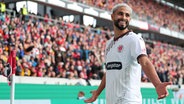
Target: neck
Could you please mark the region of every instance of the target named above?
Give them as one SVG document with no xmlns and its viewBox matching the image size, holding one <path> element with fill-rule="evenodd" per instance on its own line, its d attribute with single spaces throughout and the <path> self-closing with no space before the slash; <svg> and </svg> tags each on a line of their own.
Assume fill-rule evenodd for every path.
<svg viewBox="0 0 184 104">
<path fill-rule="evenodd" d="M 125 35 L 125 33 L 129 31 L 127 28 L 123 30 L 115 29 L 114 30 L 114 35 L 115 33 L 114 38 L 117 38 L 121 36 L 121 35 Z"/>
</svg>

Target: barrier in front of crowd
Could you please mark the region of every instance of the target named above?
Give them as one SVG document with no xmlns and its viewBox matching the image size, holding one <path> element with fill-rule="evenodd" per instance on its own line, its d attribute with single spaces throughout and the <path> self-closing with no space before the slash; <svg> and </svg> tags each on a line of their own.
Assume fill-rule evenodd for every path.
<svg viewBox="0 0 184 104">
<path fill-rule="evenodd" d="M 22 77 L 16 76 L 15 80 L 16 84 L 15 91 L 15 104 L 67 104 L 83 104 L 85 103 L 81 100 L 77 100 L 77 95 L 79 91 L 83 91 L 86 95 L 85 94 L 86 98 L 87 98 L 91 96 L 90 91 L 94 90 L 98 87 L 96 86 L 91 86 L 83 85 L 79 84 L 80 80 L 78 79 L 75 80 L 59 78 L 48 78 L 28 77 Z M 161 100 L 157 100 L 157 95 L 155 91 L 155 90 L 150 83 L 143 83 L 142 86 L 141 90 L 143 98 L 143 103 L 141 104 L 184 104 L 184 90 L 183 88 L 173 91 L 169 86 L 169 91 L 170 95 L 166 98 Z M 4 78 L 1 75 L 0 80 L 0 104 L 9 104 L 10 94 L 10 88 L 6 82 L 7 81 L 2 79 Z M 92 104 L 106 104 L 105 99 L 105 91 L 103 91 L 97 100 Z"/>
</svg>

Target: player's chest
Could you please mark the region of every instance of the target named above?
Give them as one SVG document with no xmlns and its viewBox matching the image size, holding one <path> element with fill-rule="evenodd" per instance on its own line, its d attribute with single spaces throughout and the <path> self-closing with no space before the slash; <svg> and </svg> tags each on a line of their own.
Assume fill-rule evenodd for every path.
<svg viewBox="0 0 184 104">
<path fill-rule="evenodd" d="M 128 56 L 129 58 L 130 54 L 130 46 L 124 42 L 114 42 L 114 41 L 110 43 L 106 48 L 106 61 L 114 60 L 118 60 L 127 59 Z"/>
</svg>

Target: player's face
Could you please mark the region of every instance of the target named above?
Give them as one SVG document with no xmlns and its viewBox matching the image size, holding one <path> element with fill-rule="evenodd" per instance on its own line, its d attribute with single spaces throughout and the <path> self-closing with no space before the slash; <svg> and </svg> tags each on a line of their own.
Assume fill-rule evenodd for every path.
<svg viewBox="0 0 184 104">
<path fill-rule="evenodd" d="M 121 7 L 117 9 L 112 15 L 112 19 L 115 26 L 117 28 L 120 30 L 122 30 L 126 29 L 129 25 L 129 23 L 131 19 L 130 15 L 130 11 L 124 7 Z"/>
</svg>

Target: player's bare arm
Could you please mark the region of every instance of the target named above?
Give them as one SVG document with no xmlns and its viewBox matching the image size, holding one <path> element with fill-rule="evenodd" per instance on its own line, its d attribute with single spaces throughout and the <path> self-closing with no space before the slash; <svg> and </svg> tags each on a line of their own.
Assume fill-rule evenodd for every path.
<svg viewBox="0 0 184 104">
<path fill-rule="evenodd" d="M 158 99 L 166 98 L 165 97 L 169 94 L 166 88 L 168 85 L 171 85 L 171 82 L 164 82 L 162 83 L 159 78 L 157 74 L 153 65 L 146 55 L 142 55 L 144 56 L 140 56 L 138 59 L 138 60 L 141 65 L 144 72 L 151 82 L 152 82 L 156 89 L 158 95 Z"/>
<path fill-rule="evenodd" d="M 100 84 L 100 85 L 97 90 L 93 91 L 91 91 L 92 95 L 92 97 L 86 100 L 84 100 L 84 102 L 89 103 L 94 102 L 103 90 L 105 88 L 106 78 L 106 74 L 104 74 L 104 75 Z"/>
</svg>

